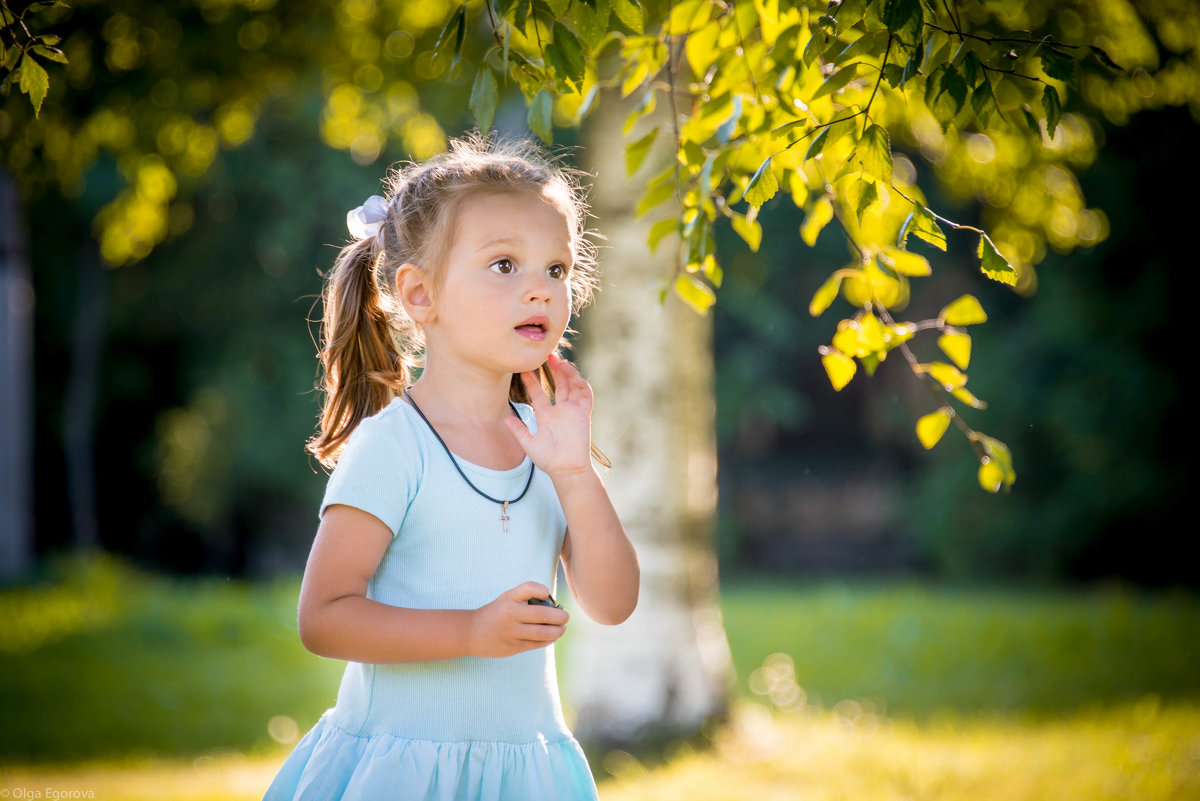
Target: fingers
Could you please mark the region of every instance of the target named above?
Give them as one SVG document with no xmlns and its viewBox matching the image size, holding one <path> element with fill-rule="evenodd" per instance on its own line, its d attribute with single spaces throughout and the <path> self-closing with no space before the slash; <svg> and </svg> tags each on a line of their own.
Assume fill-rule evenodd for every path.
<svg viewBox="0 0 1200 801">
<path fill-rule="evenodd" d="M 568 402 L 575 396 L 590 397 L 591 393 L 590 385 L 582 376 L 577 367 L 569 361 L 556 354 L 551 354 L 548 361 L 555 378 L 556 394 L 556 403 Z"/>
<path fill-rule="evenodd" d="M 550 596 L 550 591 L 545 585 L 531 581 L 521 584 L 504 594 L 519 607 L 514 612 L 520 623 L 540 627 L 563 628 L 569 619 L 569 614 L 561 608 L 528 604 L 529 599 L 544 599 Z M 552 638 L 557 639 L 559 634 Z"/>
<path fill-rule="evenodd" d="M 550 590 L 544 585 L 534 581 L 527 581 L 513 588 L 506 593 L 510 600 L 520 603 L 525 603 L 532 598 L 545 598 L 550 594 Z"/>
</svg>

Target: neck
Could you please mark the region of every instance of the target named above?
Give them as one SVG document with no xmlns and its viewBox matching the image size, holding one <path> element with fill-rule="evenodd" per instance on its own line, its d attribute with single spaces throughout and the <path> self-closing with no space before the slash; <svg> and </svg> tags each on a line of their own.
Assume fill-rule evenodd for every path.
<svg viewBox="0 0 1200 801">
<path fill-rule="evenodd" d="M 485 425 L 493 424 L 513 414 L 508 402 L 512 374 L 483 375 L 468 371 L 447 369 L 443 366 L 427 361 L 420 378 L 410 389 L 412 396 L 431 417 L 450 418 L 457 421 Z"/>
</svg>

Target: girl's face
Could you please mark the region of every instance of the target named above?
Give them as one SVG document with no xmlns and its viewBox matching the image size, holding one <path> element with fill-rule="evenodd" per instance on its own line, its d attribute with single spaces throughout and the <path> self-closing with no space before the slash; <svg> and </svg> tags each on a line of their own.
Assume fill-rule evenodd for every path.
<svg viewBox="0 0 1200 801">
<path fill-rule="evenodd" d="M 471 194 L 459 206 L 454 232 L 433 297 L 432 319 L 425 324 L 427 362 L 432 366 L 444 358 L 476 366 L 490 373 L 505 374 L 533 370 L 545 362 L 564 334 L 571 313 L 570 274 L 574 259 L 571 231 L 566 218 L 555 204 L 536 193 L 494 193 Z"/>
</svg>

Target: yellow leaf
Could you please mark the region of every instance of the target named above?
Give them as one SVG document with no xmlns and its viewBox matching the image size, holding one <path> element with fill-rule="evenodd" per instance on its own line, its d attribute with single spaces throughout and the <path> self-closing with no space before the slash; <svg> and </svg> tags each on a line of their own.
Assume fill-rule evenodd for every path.
<svg viewBox="0 0 1200 801">
<path fill-rule="evenodd" d="M 861 348 L 861 344 L 857 327 L 852 324 L 844 325 L 840 325 L 832 340 L 833 347 L 844 354 L 855 355 L 861 355 L 866 352 Z"/>
<path fill-rule="evenodd" d="M 945 333 L 937 339 L 937 344 L 946 355 L 961 369 L 966 369 L 969 365 L 971 354 L 972 341 L 970 335 L 955 331 Z"/>
<path fill-rule="evenodd" d="M 1011 453 L 1006 445 L 1002 442 L 986 435 L 976 434 L 973 438 L 983 446 L 985 455 L 981 460 L 978 476 L 981 487 L 990 492 L 996 492 L 1002 489 L 1006 490 L 1015 482 L 1016 476 L 1013 467 Z"/>
<path fill-rule="evenodd" d="M 825 225 L 833 219 L 834 213 L 832 205 L 827 195 L 823 195 L 815 201 L 800 229 L 801 236 L 804 242 L 811 247 L 815 245 L 816 239 Z"/>
<path fill-rule="evenodd" d="M 985 460 L 980 465 L 978 472 L 978 480 L 981 487 L 985 490 L 992 493 L 997 493 L 1003 485 L 1004 477 L 1003 471 L 993 462 L 989 460 Z"/>
<path fill-rule="evenodd" d="M 875 315 L 868 312 L 858 323 L 859 339 L 865 349 L 871 352 L 881 351 L 885 349 L 885 333 L 884 326 Z"/>
<path fill-rule="evenodd" d="M 910 323 L 902 323 L 893 326 L 889 326 L 887 339 L 889 348 L 893 348 L 913 338 L 917 330 L 917 325 Z"/>
<path fill-rule="evenodd" d="M 952 412 L 948 408 L 944 407 L 934 412 L 924 415 L 916 423 L 916 433 L 921 444 L 927 449 L 934 447 L 944 434 L 951 422 Z"/>
<path fill-rule="evenodd" d="M 897 273 L 909 276 L 931 276 L 932 270 L 928 260 L 918 254 L 896 248 L 888 247 L 880 255 L 880 260 Z"/>
<path fill-rule="evenodd" d="M 944 388 L 947 392 L 951 392 L 964 386 L 967 381 L 967 376 L 955 367 L 945 363 L 936 362 L 924 365 L 925 371 Z"/>
<path fill-rule="evenodd" d="M 809 314 L 815 317 L 820 315 L 826 311 L 836 297 L 843 277 L 836 271 L 822 285 L 814 295 L 809 307 Z"/>
<path fill-rule="evenodd" d="M 855 374 L 857 368 L 853 359 L 832 348 L 822 348 L 822 363 L 835 391 L 839 391 L 848 384 Z"/>
<path fill-rule="evenodd" d="M 978 300 L 973 295 L 963 295 L 944 308 L 939 316 L 939 321 L 944 324 L 960 326 L 982 323 L 987 320 L 987 316 Z"/>
<path fill-rule="evenodd" d="M 960 388 L 955 390 L 951 393 L 953 397 L 969 405 L 973 408 L 982 410 L 987 408 L 987 403 L 974 396 L 970 391 L 964 388 Z"/>
<path fill-rule="evenodd" d="M 707 313 L 708 309 L 716 302 L 716 295 L 705 282 L 688 274 L 684 273 L 677 276 L 674 287 L 678 296 L 694 310 L 702 315 Z"/>
</svg>

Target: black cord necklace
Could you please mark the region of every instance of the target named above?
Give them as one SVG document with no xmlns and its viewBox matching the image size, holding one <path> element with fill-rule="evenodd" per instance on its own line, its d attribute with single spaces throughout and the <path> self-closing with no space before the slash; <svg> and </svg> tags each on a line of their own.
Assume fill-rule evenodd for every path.
<svg viewBox="0 0 1200 801">
<path fill-rule="evenodd" d="M 442 446 L 456 470 L 465 482 L 478 494 L 489 501 L 501 505 L 500 520 L 503 526 L 504 532 L 508 532 L 508 520 L 507 509 L 510 504 L 515 504 L 525 496 L 531 485 L 535 468 L 531 461 L 528 477 L 524 488 L 518 496 L 510 500 L 497 499 L 484 492 L 469 479 L 458 463 L 457 459 L 448 447 L 436 429 L 424 414 L 406 389 L 402 392 L 405 398 L 429 428 L 437 440 Z M 509 405 L 520 420 L 520 414 L 510 399 Z"/>
</svg>

